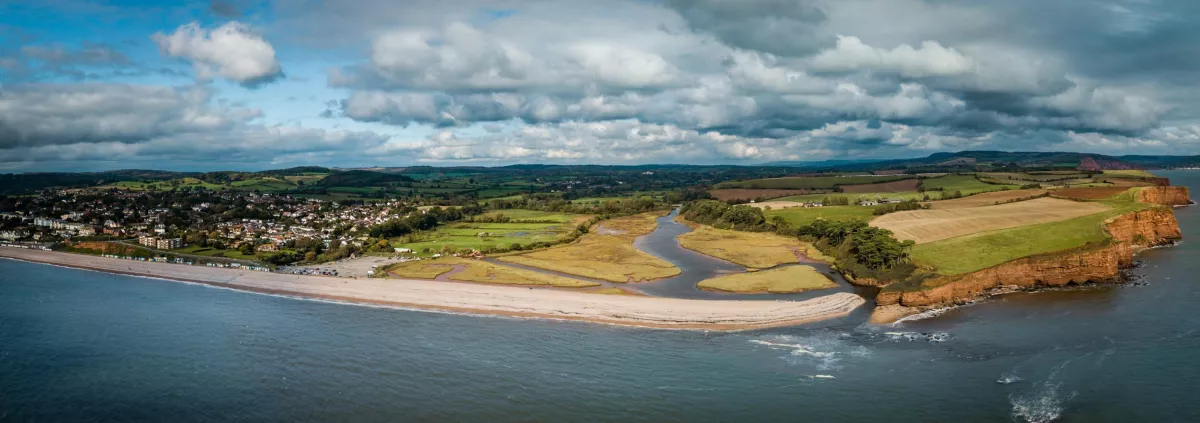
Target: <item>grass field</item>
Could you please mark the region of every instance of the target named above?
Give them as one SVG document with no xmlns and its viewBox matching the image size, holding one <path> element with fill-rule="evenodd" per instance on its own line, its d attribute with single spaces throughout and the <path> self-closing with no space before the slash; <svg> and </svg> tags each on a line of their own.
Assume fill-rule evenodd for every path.
<svg viewBox="0 0 1200 423">
<path fill-rule="evenodd" d="M 701 289 L 740 293 L 792 293 L 812 290 L 832 288 L 838 285 L 829 278 L 810 266 L 791 266 L 781 268 L 752 272 L 732 274 L 713 278 L 701 281 L 696 285 Z"/>
<path fill-rule="evenodd" d="M 515 209 L 502 211 L 504 215 L 514 220 L 554 221 L 558 223 L 527 223 L 517 222 L 495 223 L 459 222 L 440 226 L 433 230 L 392 239 L 390 244 L 395 248 L 408 248 L 418 253 L 422 253 L 427 249 L 435 253 L 446 247 L 456 250 L 467 249 L 483 250 L 488 248 L 509 247 L 514 243 L 523 247 L 536 242 L 553 242 L 572 231 L 580 224 L 590 219 L 591 215 L 580 215 Z"/>
<path fill-rule="evenodd" d="M 1059 221 L 1102 212 L 1112 207 L 1096 202 L 1083 202 L 1049 198 L 1039 198 L 1034 200 L 971 208 L 916 210 L 897 212 L 881 216 L 871 221 L 871 225 L 892 231 L 899 240 L 912 240 L 919 244 L 926 243 L 982 232 Z"/>
<path fill-rule="evenodd" d="M 876 206 L 827 206 L 823 207 L 775 209 L 764 212 L 764 216 L 769 220 L 776 216 L 780 216 L 787 222 L 795 226 L 807 225 L 819 219 L 835 221 L 862 220 L 867 221 L 875 217 L 873 213 Z"/>
<path fill-rule="evenodd" d="M 856 176 L 814 176 L 794 177 L 772 178 L 725 182 L 718 184 L 713 188 L 722 189 L 740 188 L 747 189 L 829 189 L 836 186 L 880 183 L 912 178 L 911 176 L 901 175 L 877 176 L 869 176 L 860 175 Z"/>
<path fill-rule="evenodd" d="M 1098 201 L 1112 208 L 1106 211 L 1066 220 L 981 233 L 917 245 L 912 252 L 912 258 L 917 264 L 934 268 L 937 273 L 944 275 L 956 275 L 980 270 L 1022 257 L 1080 247 L 1089 243 L 1105 241 L 1109 236 L 1102 226 L 1105 220 L 1123 214 L 1156 206 L 1134 201 L 1134 193 L 1130 191 L 1110 199 Z"/>
<path fill-rule="evenodd" d="M 509 209 L 505 210 L 497 210 L 486 214 L 486 216 L 501 214 L 513 221 L 540 221 L 571 222 L 577 220 L 581 217 L 591 217 L 588 216 L 564 213 L 547 212 L 543 211 L 519 209 Z"/>
<path fill-rule="evenodd" d="M 388 267 L 386 271 L 395 276 L 431 279 L 451 271 L 457 267 L 463 269 L 449 276 L 449 279 L 457 281 L 517 285 L 533 285 L 575 288 L 582 288 L 600 286 L 598 283 L 568 278 L 471 259 L 449 257 L 430 261 L 418 261 L 402 263 Z"/>
<path fill-rule="evenodd" d="M 706 225 L 690 224 L 694 231 L 678 236 L 680 245 L 688 249 L 725 260 L 751 268 L 768 268 L 782 264 L 799 262 L 797 252 L 812 259 L 826 261 L 830 260 L 811 245 L 792 237 L 786 237 L 770 233 L 748 232 L 718 229 Z"/>
<path fill-rule="evenodd" d="M 597 279 L 619 282 L 633 282 L 663 278 L 679 274 L 680 270 L 670 263 L 638 250 L 631 245 L 636 237 L 652 232 L 657 226 L 656 219 L 663 213 L 647 213 L 607 220 L 595 226 L 592 231 L 574 243 L 529 253 L 501 257 L 499 260 Z"/>
</svg>

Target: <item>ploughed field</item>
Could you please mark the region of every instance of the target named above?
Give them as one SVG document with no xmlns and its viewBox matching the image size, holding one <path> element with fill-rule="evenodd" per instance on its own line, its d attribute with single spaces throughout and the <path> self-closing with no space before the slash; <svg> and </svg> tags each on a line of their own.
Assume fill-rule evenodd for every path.
<svg viewBox="0 0 1200 423">
<path fill-rule="evenodd" d="M 892 231 L 897 239 L 910 240 L 920 244 L 982 232 L 1059 221 L 1106 211 L 1112 207 L 1101 203 L 1091 202 L 1083 202 L 1051 198 L 1038 198 L 1032 200 L 980 207 L 920 210 L 897 212 L 881 216 L 871 221 L 871 225 Z"/>
</svg>

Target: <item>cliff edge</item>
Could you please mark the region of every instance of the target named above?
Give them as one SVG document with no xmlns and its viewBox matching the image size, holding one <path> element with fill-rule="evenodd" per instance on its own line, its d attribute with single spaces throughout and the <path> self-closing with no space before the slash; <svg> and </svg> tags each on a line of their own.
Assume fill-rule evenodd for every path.
<svg viewBox="0 0 1200 423">
<path fill-rule="evenodd" d="M 1070 250 L 1025 257 L 982 270 L 961 275 L 939 276 L 924 281 L 913 289 L 885 289 L 876 297 L 877 307 L 871 318 L 872 323 L 887 323 L 925 310 L 970 302 L 994 293 L 1042 287 L 1053 287 L 1092 282 L 1115 282 L 1121 280 L 1121 270 L 1133 265 L 1133 254 L 1140 249 L 1171 243 L 1182 237 L 1173 211 L 1166 207 L 1156 207 L 1120 215 L 1103 222 L 1111 238 L 1102 244 L 1091 244 Z M 1152 187 L 1141 190 L 1139 200 L 1146 203 L 1179 205 L 1181 199 L 1189 201 L 1186 187 Z M 1183 188 L 1165 190 L 1160 188 Z"/>
</svg>

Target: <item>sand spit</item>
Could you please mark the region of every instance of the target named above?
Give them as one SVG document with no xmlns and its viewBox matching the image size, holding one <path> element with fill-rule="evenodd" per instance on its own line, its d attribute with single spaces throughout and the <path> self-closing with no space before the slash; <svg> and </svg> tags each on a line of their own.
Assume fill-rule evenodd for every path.
<svg viewBox="0 0 1200 423">
<path fill-rule="evenodd" d="M 177 280 L 253 292 L 378 305 L 449 312 L 586 321 L 620 325 L 668 329 L 739 330 L 792 325 L 843 316 L 865 303 L 865 299 L 850 293 L 837 293 L 804 301 L 700 300 L 590 294 L 581 292 L 404 279 L 354 279 L 284 274 L 125 260 L 47 251 L 0 247 L 0 257 L 114 273 Z"/>
</svg>

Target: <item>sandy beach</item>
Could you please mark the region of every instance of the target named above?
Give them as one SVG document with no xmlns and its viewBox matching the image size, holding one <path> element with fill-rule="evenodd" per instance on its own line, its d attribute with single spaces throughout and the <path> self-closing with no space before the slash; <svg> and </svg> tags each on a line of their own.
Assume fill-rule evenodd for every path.
<svg viewBox="0 0 1200 423">
<path fill-rule="evenodd" d="M 281 274 L 162 263 L 144 262 L 47 251 L 0 247 L 0 257 L 114 273 L 168 279 L 261 293 L 428 310 L 521 317 L 574 320 L 632 326 L 675 329 L 738 330 L 792 325 L 843 316 L 865 303 L 865 299 L 850 293 L 837 293 L 804 301 L 754 301 L 740 300 L 718 301 L 590 294 L 578 292 L 407 279 L 355 279 Z"/>
</svg>

